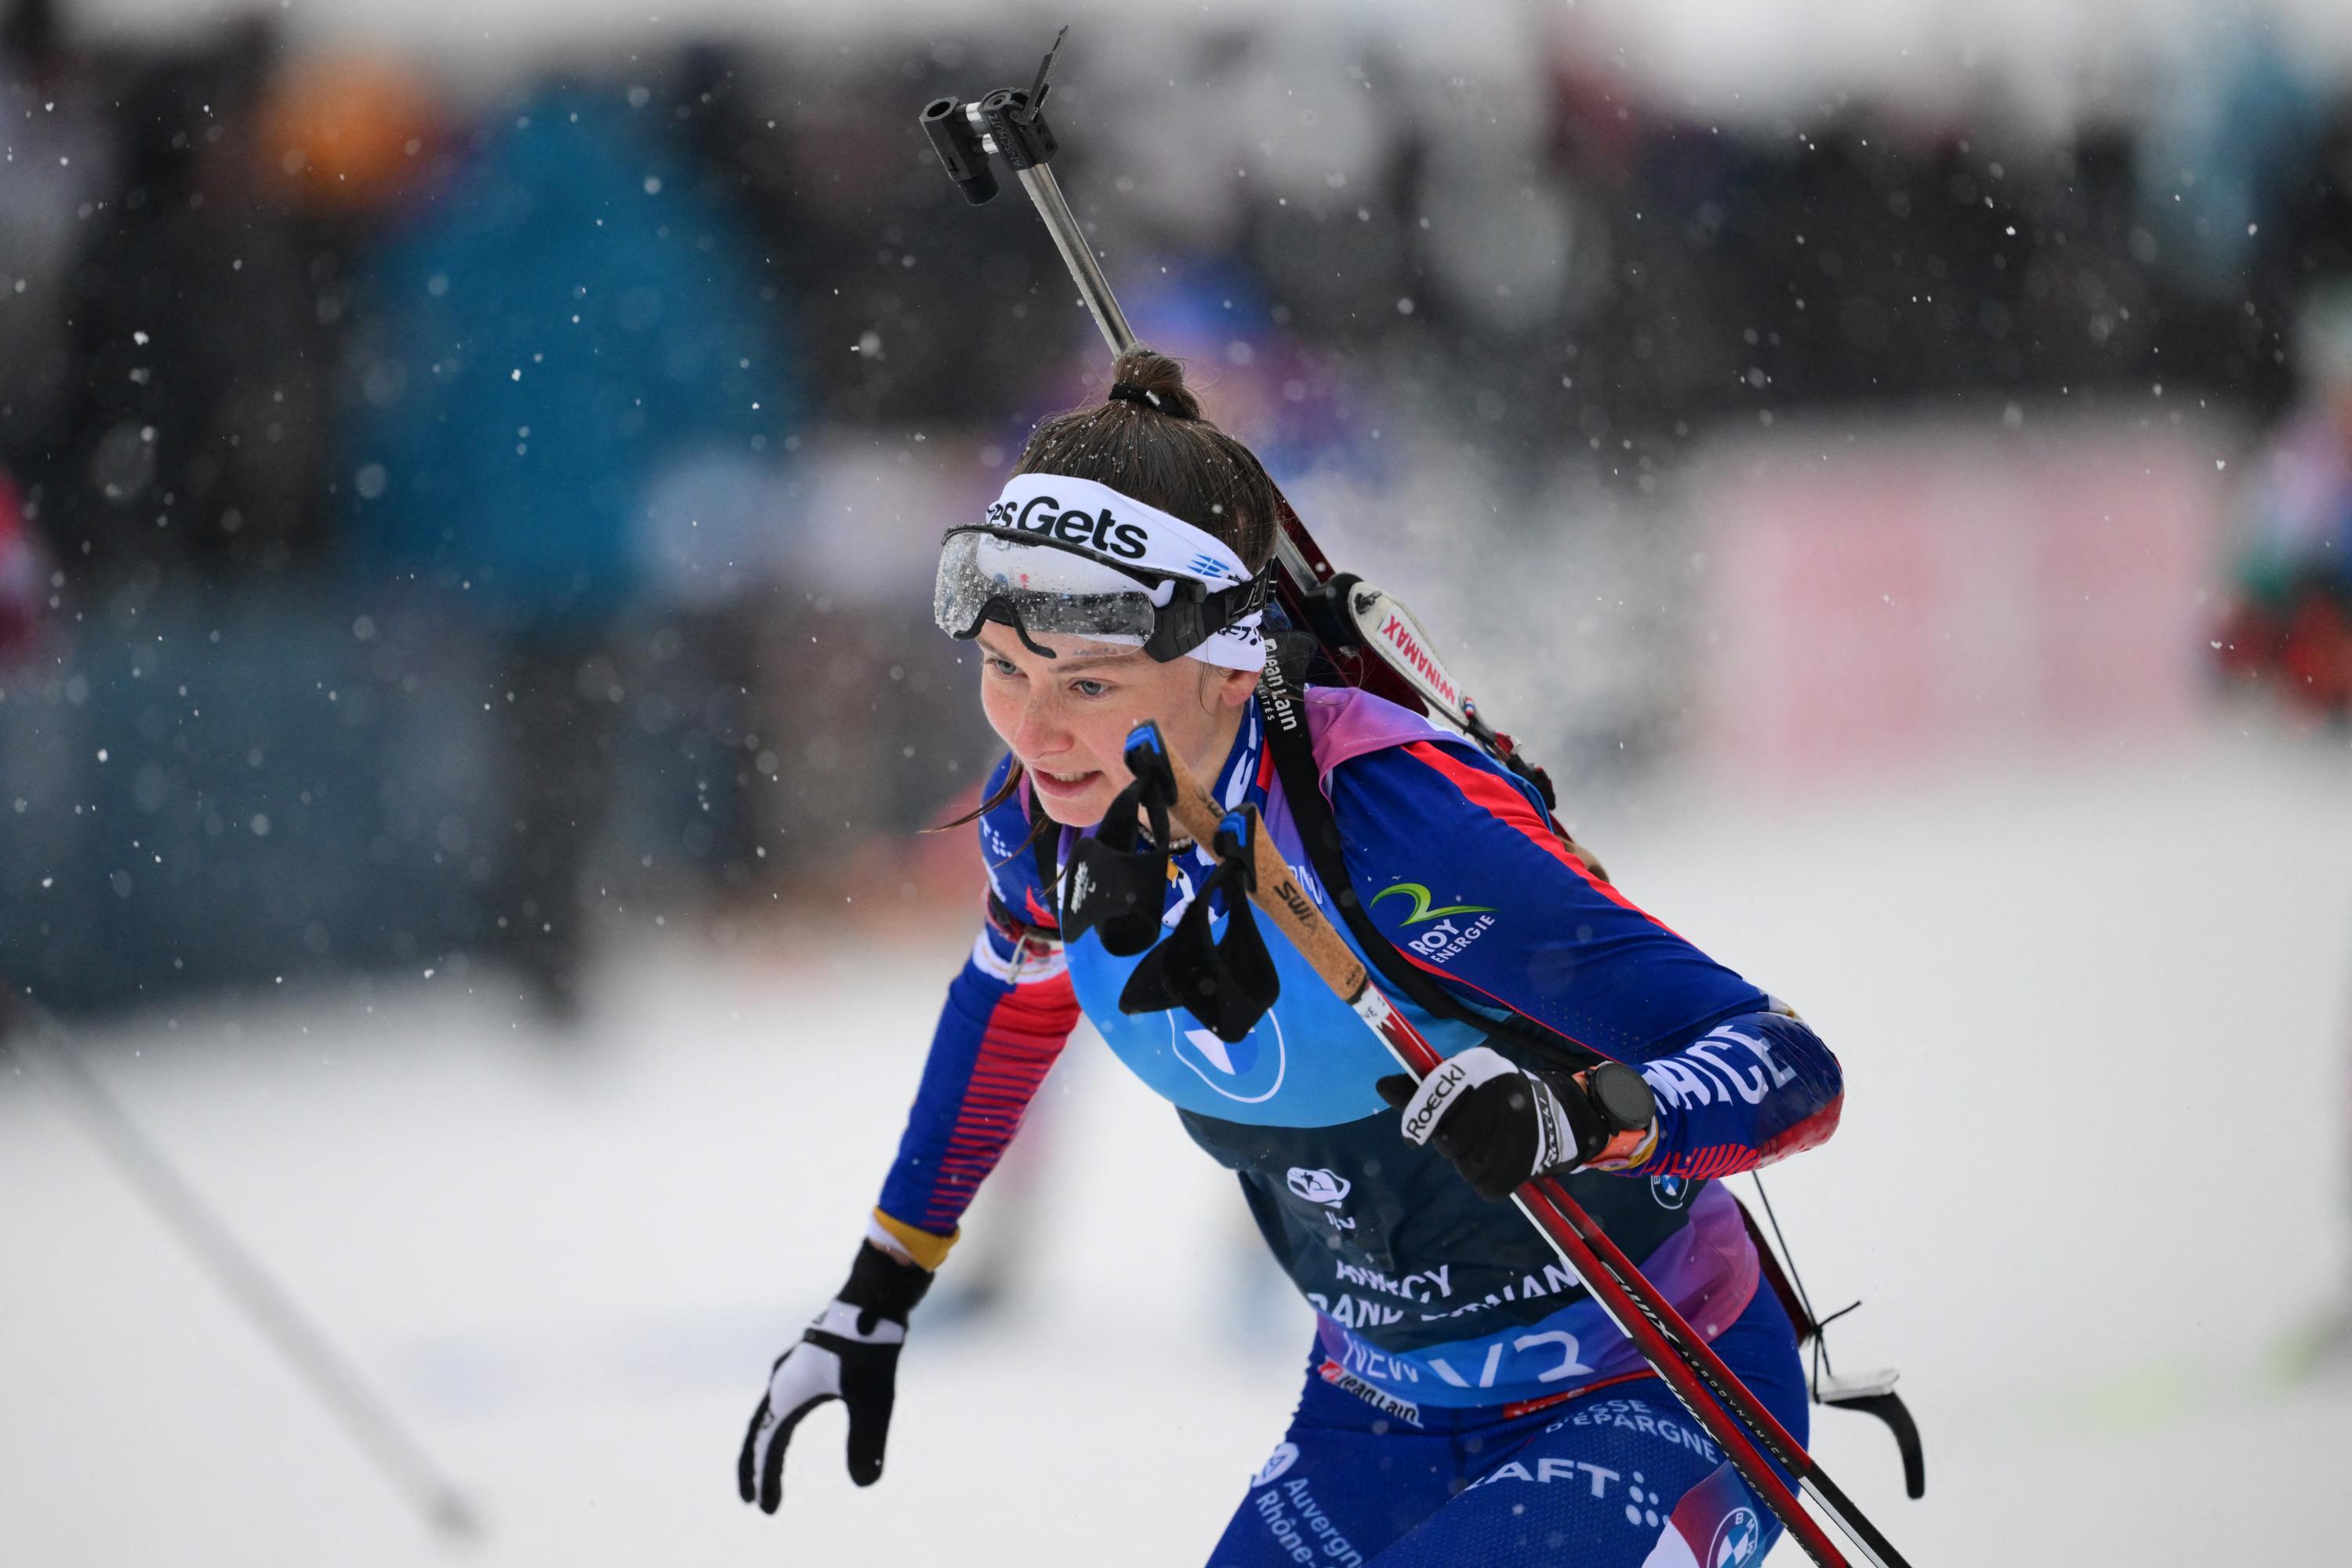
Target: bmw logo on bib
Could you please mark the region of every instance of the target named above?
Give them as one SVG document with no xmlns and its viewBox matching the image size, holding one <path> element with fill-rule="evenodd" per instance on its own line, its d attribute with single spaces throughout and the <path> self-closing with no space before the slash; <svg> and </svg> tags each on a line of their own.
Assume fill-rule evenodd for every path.
<svg viewBox="0 0 2352 1568">
<path fill-rule="evenodd" d="M 1743 1506 L 1736 1509 L 1720 1522 L 1713 1534 L 1704 1568 L 1744 1568 L 1758 1558 L 1762 1539 L 1762 1529 L 1759 1518 L 1752 1510 Z"/>
<path fill-rule="evenodd" d="M 1686 1204 L 1696 1184 L 1692 1179 L 1678 1175 L 1659 1174 L 1650 1177 L 1650 1187 L 1654 1200 L 1661 1208 L 1677 1211 Z"/>
<path fill-rule="evenodd" d="M 1286 1044 L 1278 1017 L 1270 1011 L 1243 1040 L 1228 1043 L 1183 1011 L 1168 1012 L 1171 1052 L 1222 1098 L 1243 1103 L 1257 1103 L 1271 1099 L 1281 1088 L 1287 1067 Z"/>
</svg>

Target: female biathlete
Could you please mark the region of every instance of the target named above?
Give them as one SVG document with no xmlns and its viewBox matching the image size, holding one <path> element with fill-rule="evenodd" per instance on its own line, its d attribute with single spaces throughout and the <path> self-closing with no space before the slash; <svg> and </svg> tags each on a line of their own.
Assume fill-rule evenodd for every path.
<svg viewBox="0 0 2352 1568">
<path fill-rule="evenodd" d="M 739 1458 L 740 1494 L 773 1512 L 791 1431 L 818 1403 L 846 1403 L 848 1469 L 860 1486 L 878 1479 L 907 1322 L 955 1240 L 959 1220 L 1084 1012 L 1123 1062 L 1171 1102 L 1195 1142 L 1237 1174 L 1264 1237 L 1318 1316 L 1298 1409 L 1210 1555 L 1212 1568 L 1732 1564 L 1759 1562 L 1780 1528 L 1506 1196 L 1536 1172 L 1557 1173 L 1800 1442 L 1809 1427 L 1797 1342 L 1722 1177 L 1821 1142 L 1837 1123 L 1843 1080 L 1831 1052 L 1791 1012 L 1632 902 L 1555 832 L 1534 793 L 1460 736 L 1357 689 L 1309 687 L 1308 732 L 1355 895 L 1409 961 L 1462 1005 L 1451 1017 L 1398 1002 L 1458 1071 L 1414 1085 L 1277 931 L 1265 930 L 1279 997 L 1238 1040 L 1131 979 L 1151 956 L 1094 928 L 1064 935 L 1061 867 L 1099 826 L 1167 854 L 1163 930 L 1176 928 L 1215 864 L 1201 845 L 1148 843 L 1121 748 L 1146 718 L 1230 809 L 1249 803 L 1319 902 L 1254 697 L 1268 652 L 1264 579 L 1277 528 L 1274 489 L 1250 451 L 1203 419 L 1173 362 L 1141 349 L 1121 357 L 1109 400 L 1041 424 L 995 505 L 945 540 L 936 600 L 942 629 L 978 641 L 985 714 L 1008 749 L 976 820 L 990 881 L 984 928 L 949 993 L 903 1139 L 845 1287 L 775 1365 Z M 1583 1049 L 1585 1071 L 1464 1020 L 1515 1015 Z M 1231 925 L 1223 885 L 1205 892 L 1213 935 Z"/>
</svg>

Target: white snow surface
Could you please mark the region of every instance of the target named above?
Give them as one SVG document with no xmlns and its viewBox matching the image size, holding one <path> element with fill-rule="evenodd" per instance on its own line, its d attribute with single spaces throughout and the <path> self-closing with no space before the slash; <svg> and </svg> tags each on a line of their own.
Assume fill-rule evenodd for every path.
<svg viewBox="0 0 2352 1568">
<path fill-rule="evenodd" d="M 341 1345 L 483 1510 L 485 1564 L 1198 1564 L 1286 1419 L 1309 1331 L 1307 1310 L 1266 1281 L 1231 1182 L 1183 1139 L 1174 1118 L 1082 1035 L 1050 1084 L 1028 1174 L 1032 1245 L 1008 1256 L 1006 1202 L 986 1200 L 908 1342 L 887 1476 L 861 1493 L 843 1475 L 837 1411 L 803 1427 L 774 1520 L 735 1501 L 732 1458 L 769 1362 L 840 1281 L 899 1127 L 940 993 L 968 936 L 877 939 L 852 928 L 716 950 L 677 936 L 613 946 L 588 1040 L 558 1046 L 515 1007 L 445 973 L 378 988 L 372 1013 L 337 990 L 89 1030 L 83 1048 L 116 1095 Z M 1699 792 L 1597 805 L 1577 822 L 1633 897 L 1804 1011 L 1843 1057 L 1850 1085 L 1843 1129 L 1770 1180 L 1820 1305 L 1868 1304 L 1835 1332 L 1843 1366 L 1898 1363 L 1928 1445 L 1929 1497 L 1905 1502 L 1891 1443 L 1860 1416 L 1822 1415 L 1815 1451 L 1919 1563 L 2299 1563 L 2337 1561 L 2336 1473 L 2352 1446 L 2352 1383 L 2285 1379 L 2279 1354 L 2345 1280 L 2346 1055 L 2352 999 L 2352 751 L 2227 718 L 2166 752 L 2074 756 L 1823 801 L 1737 805 Z M 38 1080 L 0 1068 L 0 1563 L 34 1565 L 423 1563 L 445 1552 L 150 1216 Z M 1016 1287 L 996 1316 L 958 1321 L 947 1298 L 994 1244 Z"/>
</svg>

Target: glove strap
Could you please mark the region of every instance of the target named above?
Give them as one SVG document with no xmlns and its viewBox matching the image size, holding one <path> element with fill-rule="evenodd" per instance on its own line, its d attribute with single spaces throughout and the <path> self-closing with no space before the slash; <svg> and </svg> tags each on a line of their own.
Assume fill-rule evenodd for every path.
<svg viewBox="0 0 2352 1568">
<path fill-rule="evenodd" d="M 870 1241 L 862 1244 L 847 1282 L 837 1294 L 837 1301 L 858 1310 L 858 1332 L 870 1335 L 877 1321 L 889 1321 L 902 1326 L 930 1287 L 934 1277 L 928 1269 L 898 1259 Z"/>
</svg>

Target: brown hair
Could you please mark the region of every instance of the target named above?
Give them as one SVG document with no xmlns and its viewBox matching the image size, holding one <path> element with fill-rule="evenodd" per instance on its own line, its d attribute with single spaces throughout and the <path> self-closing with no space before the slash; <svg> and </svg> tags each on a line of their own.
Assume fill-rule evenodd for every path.
<svg viewBox="0 0 2352 1568">
<path fill-rule="evenodd" d="M 1110 398 L 1050 417 L 1035 426 L 1013 468 L 1014 474 L 1039 473 L 1094 480 L 1200 528 L 1231 546 L 1250 572 L 1263 570 L 1275 551 L 1277 501 L 1274 483 L 1249 447 L 1201 416 L 1199 400 L 1186 385 L 1181 363 L 1139 344 L 1118 356 Z M 1009 799 L 1020 784 L 1023 770 L 1015 760 L 999 788 L 969 814 L 940 825 L 940 831 L 971 823 Z"/>
<path fill-rule="evenodd" d="M 1185 384 L 1181 363 L 1140 345 L 1120 355 L 1115 363 L 1112 398 L 1053 416 L 1036 426 L 1014 467 L 1014 473 L 1042 473 L 1094 480 L 1201 528 L 1231 546 L 1253 573 L 1264 567 L 1276 547 L 1276 489 L 1256 457 L 1245 446 L 1201 416 L 1198 399 Z"/>
</svg>

